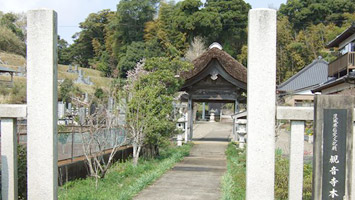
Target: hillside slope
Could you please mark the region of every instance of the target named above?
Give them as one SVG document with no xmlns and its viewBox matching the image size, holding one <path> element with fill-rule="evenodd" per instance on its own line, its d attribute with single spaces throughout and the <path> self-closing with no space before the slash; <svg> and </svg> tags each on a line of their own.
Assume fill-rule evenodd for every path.
<svg viewBox="0 0 355 200">
<path fill-rule="evenodd" d="M 94 93 L 96 88 L 100 88 L 107 92 L 109 91 L 110 86 L 113 79 L 111 78 L 102 77 L 101 72 L 97 70 L 85 68 L 77 67 L 84 72 L 84 78 L 90 77 L 91 82 L 93 82 L 93 85 L 89 85 L 76 83 L 75 84 L 83 93 L 87 92 L 90 96 Z M 15 87 L 11 88 L 7 88 L 3 86 L 0 87 L 0 103 L 24 103 L 25 95 L 26 81 L 26 77 L 14 76 L 14 81 Z M 1 66 L 17 70 L 21 67 L 25 67 L 26 60 L 23 56 L 4 52 L 0 52 L 0 66 Z M 58 79 L 59 83 L 66 78 L 75 81 L 78 77 L 77 73 L 67 73 L 69 66 L 65 65 L 58 65 Z M 7 74 L 0 74 L 0 81 L 5 80 L 9 81 L 11 77 Z M 15 98 L 10 96 L 13 94 L 18 96 Z M 74 69 L 74 65 L 72 68 Z"/>
</svg>

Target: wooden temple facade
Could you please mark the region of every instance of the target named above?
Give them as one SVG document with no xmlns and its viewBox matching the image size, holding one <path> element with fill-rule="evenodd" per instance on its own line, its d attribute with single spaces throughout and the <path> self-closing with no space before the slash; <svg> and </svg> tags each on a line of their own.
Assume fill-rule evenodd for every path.
<svg viewBox="0 0 355 200">
<path fill-rule="evenodd" d="M 194 68 L 190 71 L 182 73 L 181 77 L 185 79 L 185 83 L 180 90 L 186 92 L 181 99 L 188 102 L 188 127 L 190 131 L 189 138 L 191 140 L 193 136 L 193 102 L 222 103 L 234 103 L 235 112 L 238 112 L 238 107 L 239 103 L 246 103 L 246 98 L 241 93 L 246 93 L 247 87 L 247 70 L 244 66 L 223 50 L 219 44 L 215 45 L 211 44 L 210 49 L 193 61 Z M 235 123 L 233 123 L 233 134 L 235 131 Z"/>
</svg>

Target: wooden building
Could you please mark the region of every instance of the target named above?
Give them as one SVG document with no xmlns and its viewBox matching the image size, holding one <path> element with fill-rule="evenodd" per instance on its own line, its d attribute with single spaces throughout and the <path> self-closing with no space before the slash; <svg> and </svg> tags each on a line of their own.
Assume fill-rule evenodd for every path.
<svg viewBox="0 0 355 200">
<path fill-rule="evenodd" d="M 328 71 L 328 76 L 331 79 L 313 90 L 313 92 L 319 92 L 323 94 L 334 94 L 355 95 L 355 23 L 347 29 L 339 35 L 334 39 L 328 43 L 326 47 L 331 49 L 336 47 L 338 50 L 338 58 L 329 64 Z"/>
<path fill-rule="evenodd" d="M 189 128 L 190 132 L 189 138 L 192 139 L 193 133 L 193 102 L 205 102 L 209 103 L 213 102 L 218 103 L 233 103 L 235 108 L 235 112 L 239 111 L 237 106 L 241 103 L 246 103 L 246 95 L 247 85 L 247 70 L 244 66 L 223 50 L 221 46 L 217 43 L 210 45 L 210 49 L 193 61 L 194 68 L 190 71 L 182 73 L 181 77 L 185 79 L 185 83 L 181 89 L 181 90 L 187 93 L 180 98 L 188 103 Z"/>
</svg>

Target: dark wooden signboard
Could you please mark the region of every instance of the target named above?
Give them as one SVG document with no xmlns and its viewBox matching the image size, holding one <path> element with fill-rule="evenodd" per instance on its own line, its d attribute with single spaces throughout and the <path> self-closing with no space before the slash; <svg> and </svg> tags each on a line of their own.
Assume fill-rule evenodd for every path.
<svg viewBox="0 0 355 200">
<path fill-rule="evenodd" d="M 347 113 L 347 109 L 324 109 L 324 115 L 323 119 L 324 123 L 323 142 L 323 160 L 322 195 L 322 199 L 330 199 L 343 200 L 345 193 L 346 164 L 346 147 Z"/>
</svg>

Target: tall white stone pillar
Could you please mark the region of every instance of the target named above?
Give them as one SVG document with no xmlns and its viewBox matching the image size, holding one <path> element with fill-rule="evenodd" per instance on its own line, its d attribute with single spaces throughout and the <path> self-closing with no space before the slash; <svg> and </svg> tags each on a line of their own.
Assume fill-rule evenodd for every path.
<svg viewBox="0 0 355 200">
<path fill-rule="evenodd" d="M 28 112 L 27 131 L 28 173 L 28 200 L 46 200 L 57 199 L 57 105 L 57 15 L 55 11 L 44 9 L 32 10 L 27 13 L 27 98 Z"/>
<path fill-rule="evenodd" d="M 276 10 L 268 9 L 252 9 L 249 11 L 248 30 L 248 49 L 247 96 L 247 110 L 248 121 L 247 125 L 248 133 L 247 158 L 247 181 L 246 198 L 249 200 L 274 200 L 274 184 L 275 138 L 275 117 L 276 59 Z"/>
</svg>

